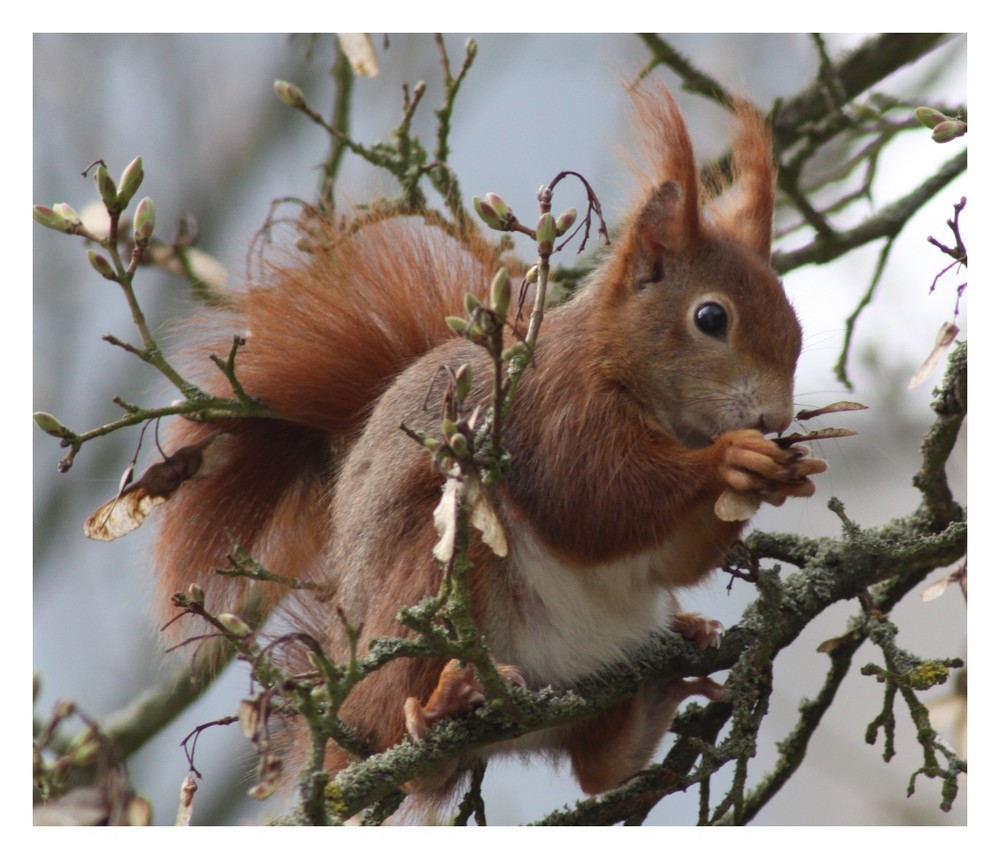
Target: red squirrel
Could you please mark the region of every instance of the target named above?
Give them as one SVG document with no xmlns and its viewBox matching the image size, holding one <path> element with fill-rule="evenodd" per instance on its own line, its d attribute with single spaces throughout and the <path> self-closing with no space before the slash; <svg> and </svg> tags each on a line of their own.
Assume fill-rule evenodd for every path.
<svg viewBox="0 0 1000 859">
<path fill-rule="evenodd" d="M 510 474 L 487 493 L 510 549 L 502 558 L 473 536 L 470 581 L 474 615 L 496 662 L 528 688 L 566 687 L 625 656 L 655 631 L 670 627 L 704 646 L 719 634 L 713 621 L 678 611 L 677 590 L 704 580 L 738 538 L 745 523 L 719 519 L 714 504 L 727 489 L 749 492 L 772 504 L 814 493 L 810 475 L 825 471 L 825 464 L 764 437 L 787 428 L 792 418 L 793 379 L 801 344 L 800 324 L 769 264 L 775 180 L 770 137 L 763 121 L 749 108 L 741 109 L 733 149 L 734 185 L 706 211 L 685 121 L 665 88 L 649 87 L 634 96 L 649 155 L 648 184 L 597 270 L 569 301 L 548 312 L 503 432 Z M 188 481 L 164 508 L 158 543 L 161 588 L 166 595 L 210 580 L 235 541 L 276 574 L 331 581 L 334 600 L 321 605 L 317 633 L 333 658 L 346 658 L 349 644 L 335 605 L 354 627 L 363 624 L 364 638 L 408 633 L 395 622 L 398 610 L 438 591 L 442 573 L 431 552 L 438 537 L 431 515 L 441 496 L 443 474 L 400 425 L 432 433 L 441 421 L 440 404 L 449 369 L 471 362 L 474 382 L 468 402 L 489 405 L 491 368 L 483 350 L 454 335 L 443 319 L 462 308 L 464 293 L 486 289 L 496 269 L 495 250 L 480 238 L 460 241 L 414 218 L 394 218 L 345 236 L 329 228 L 330 249 L 275 268 L 265 284 L 251 286 L 211 323 L 218 336 L 246 335 L 235 366 L 244 389 L 283 417 L 229 422 L 228 458 L 206 478 Z M 634 697 L 582 723 L 523 738 L 515 746 L 566 755 L 583 790 L 593 793 L 614 787 L 647 763 L 682 700 L 693 693 L 718 698 L 724 688 L 710 680 L 667 677 L 648 681 Z M 387 749 L 442 717 L 473 706 L 476 679 L 466 670 L 427 658 L 392 662 L 352 690 L 340 716 L 377 750 Z M 446 792 L 458 776 L 457 763 L 410 785 L 415 791 Z M 220 427 L 183 421 L 172 438 L 174 448 L 203 440 Z M 233 600 L 252 584 L 228 580 L 210 586 Z M 328 765 L 335 771 L 350 762 L 347 754 L 333 748 Z"/>
</svg>

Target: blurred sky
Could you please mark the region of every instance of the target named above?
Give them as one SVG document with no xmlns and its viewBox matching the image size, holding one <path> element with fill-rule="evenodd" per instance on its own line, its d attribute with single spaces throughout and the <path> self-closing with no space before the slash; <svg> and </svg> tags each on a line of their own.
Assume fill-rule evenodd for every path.
<svg viewBox="0 0 1000 859">
<path fill-rule="evenodd" d="M 276 197 L 313 198 L 326 144 L 322 131 L 280 104 L 271 93 L 275 77 L 295 81 L 322 112 L 331 101 L 331 39 L 272 35 L 51 35 L 34 37 L 33 203 L 68 202 L 81 211 L 95 196 L 93 182 L 79 174 L 92 161 L 103 158 L 114 176 L 137 154 L 143 157 L 146 179 L 140 194 L 154 197 L 161 235 L 184 213 L 196 216 L 201 229 L 200 247 L 221 259 L 238 282 L 249 242 Z M 535 190 L 562 168 L 586 175 L 614 221 L 633 191 L 622 157 L 628 151 L 626 98 L 619 84 L 645 62 L 645 49 L 633 35 L 478 36 L 479 55 L 458 100 L 450 159 L 466 196 L 499 191 L 519 214 L 533 210 Z M 42 678 L 41 714 L 58 698 L 74 698 L 91 715 L 103 717 L 164 675 L 152 673 L 163 661 L 147 608 L 150 591 L 145 528 L 110 546 L 85 540 L 81 522 L 115 491 L 135 439 L 126 433 L 85 446 L 68 476 L 55 474 L 60 448 L 37 431 L 33 437 L 34 589 L 33 661 Z M 945 279 L 934 296 L 926 293 L 944 258 L 924 241 L 928 234 L 949 238 L 944 223 L 970 184 L 964 175 L 926 206 L 898 241 L 875 303 L 861 319 L 851 365 L 855 398 L 872 406 L 871 412 L 842 421 L 860 430 L 860 437 L 819 446 L 832 465 L 815 499 L 766 512 L 757 527 L 810 534 L 835 534 L 839 523 L 824 505 L 831 494 L 843 499 L 852 518 L 866 527 L 912 511 L 918 496 L 910 486 L 934 380 L 911 392 L 905 386 L 954 306 L 953 280 Z M 150 405 L 166 390 L 141 364 L 100 340 L 105 332 L 132 339 L 131 321 L 116 287 L 93 273 L 77 240 L 35 228 L 33 408 L 49 411 L 79 431 L 117 417 L 113 394 Z M 759 823 L 964 823 L 964 789 L 951 815 L 937 813 L 939 784 L 919 779 L 916 797 L 905 799 L 906 783 L 920 761 L 900 711 L 900 755 L 888 766 L 863 740 L 864 728 L 879 710 L 882 688 L 856 675 L 824 722 L 808 760 L 789 787 L 758 818 Z M 845 319 L 868 284 L 877 249 L 866 249 L 834 264 L 789 274 L 785 284 L 806 328 L 797 404 L 815 406 L 846 396 L 830 371 L 840 348 Z M 800 90 L 814 73 L 816 55 L 808 37 L 793 34 L 729 35 L 674 36 L 671 41 L 717 78 L 763 105 Z M 401 82 L 426 80 L 430 89 L 414 126 L 430 141 L 441 87 L 437 56 L 430 36 L 392 36 L 388 51 L 378 43 L 382 75 L 356 84 L 353 134 L 363 142 L 386 136 L 398 119 Z M 136 785 L 153 799 L 158 824 L 171 822 L 186 763 L 177 745 L 191 727 L 228 713 L 247 685 L 242 674 L 231 674 L 220 690 L 188 712 L 129 766 Z M 815 693 L 827 668 L 815 645 L 841 632 L 855 605 L 828 612 L 778 664 L 775 694 L 754 772 L 759 776 L 774 759 L 773 743 L 793 725 L 798 701 Z M 490 764 L 487 802 L 491 823 L 523 822 L 580 796 L 570 779 L 536 761 L 528 767 Z M 198 813 L 231 822 L 260 816 L 260 806 L 227 803 L 247 786 L 239 774 L 250 754 L 234 729 L 212 731 L 199 742 L 199 768 L 205 775 Z M 927 657 L 964 656 L 964 606 L 957 591 L 924 605 L 913 594 L 898 612 L 902 644 Z M 914 132 L 884 156 L 871 210 L 911 189 L 963 145 L 938 146 Z M 933 79 L 924 67 L 905 71 L 878 87 L 913 103 L 966 101 L 964 42 L 960 39 L 938 52 L 947 70 Z M 160 334 L 186 309 L 185 284 L 146 270 L 138 278 L 140 299 Z M 726 149 L 726 116 L 701 99 L 679 95 L 701 157 Z M 728 597 L 721 573 L 685 603 L 729 624 L 736 621 L 750 593 L 747 586 Z M 382 179 L 349 157 L 340 190 L 362 201 Z M 694 818 L 695 795 L 661 803 L 651 823 L 688 823 Z M 964 497 L 965 467 L 962 453 L 954 456 L 954 489 Z M 446 38 L 453 64 L 460 63 L 464 34 Z M 858 43 L 860 36 L 830 37 L 833 51 Z M 789 249 L 806 241 L 800 235 L 778 247 Z M 556 208 L 580 204 L 570 193 Z M 862 651 L 857 666 L 877 657 Z M 974 200 L 963 218 L 975 217 Z"/>
</svg>

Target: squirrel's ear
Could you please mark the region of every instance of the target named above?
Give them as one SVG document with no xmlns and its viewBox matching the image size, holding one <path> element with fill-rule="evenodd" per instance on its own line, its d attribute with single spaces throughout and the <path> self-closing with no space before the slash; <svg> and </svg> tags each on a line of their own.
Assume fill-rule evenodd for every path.
<svg viewBox="0 0 1000 859">
<path fill-rule="evenodd" d="M 650 273 L 664 257 L 682 253 L 695 245 L 699 232 L 698 210 L 691 206 L 680 183 L 671 180 L 662 183 L 650 194 L 636 216 L 632 228 L 636 252 L 636 266 L 634 276 L 638 285 L 655 278 Z"/>
<path fill-rule="evenodd" d="M 719 229 L 749 247 L 766 261 L 770 261 L 775 198 L 776 173 L 770 132 L 764 118 L 749 102 L 737 102 L 736 106 L 739 128 L 733 143 L 733 185 L 712 208 L 712 217 Z"/>
</svg>

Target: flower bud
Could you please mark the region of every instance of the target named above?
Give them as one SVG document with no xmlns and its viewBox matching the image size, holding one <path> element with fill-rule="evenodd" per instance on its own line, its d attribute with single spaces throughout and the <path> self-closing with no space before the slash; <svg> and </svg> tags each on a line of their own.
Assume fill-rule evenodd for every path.
<svg viewBox="0 0 1000 859">
<path fill-rule="evenodd" d="M 442 418 L 441 428 L 442 434 L 445 438 L 449 438 L 458 432 L 458 428 L 454 421 L 448 418 Z"/>
<path fill-rule="evenodd" d="M 552 253 L 554 242 L 557 235 L 557 231 L 555 219 L 550 212 L 546 212 L 539 219 L 536 231 L 536 239 L 539 253 L 543 255 L 547 255 Z"/>
<path fill-rule="evenodd" d="M 305 107 L 306 104 L 303 92 L 298 86 L 283 80 L 275 80 L 274 85 L 274 91 L 276 95 L 282 102 L 291 107 L 299 109 Z"/>
<path fill-rule="evenodd" d="M 941 143 L 948 142 L 964 135 L 967 130 L 967 124 L 958 120 L 945 120 L 934 127 L 932 134 L 932 139 L 936 142 Z"/>
<path fill-rule="evenodd" d="M 471 38 L 466 41 L 465 46 L 466 55 L 470 60 L 476 57 L 478 49 L 477 42 Z"/>
<path fill-rule="evenodd" d="M 577 211 L 573 208 L 569 208 L 560 214 L 556 220 L 556 229 L 559 236 L 563 235 L 566 231 L 570 229 L 575 221 L 577 216 Z"/>
<path fill-rule="evenodd" d="M 490 306 L 500 320 L 505 319 L 508 311 L 511 298 L 511 280 L 505 267 L 501 267 L 496 274 L 491 284 L 490 291 Z"/>
<path fill-rule="evenodd" d="M 40 411 L 33 414 L 33 418 L 36 424 L 42 431 L 51 436 L 58 438 L 63 438 L 71 435 L 70 431 L 53 416 L 46 412 Z"/>
<path fill-rule="evenodd" d="M 504 220 L 511 216 L 511 211 L 505 200 L 499 195 L 493 192 L 488 192 L 485 196 L 484 201 L 496 214 L 499 219 Z"/>
<path fill-rule="evenodd" d="M 189 586 L 188 593 L 189 600 L 193 603 L 200 606 L 204 606 L 205 596 L 204 590 L 197 584 L 193 583 Z"/>
<path fill-rule="evenodd" d="M 503 351 L 501 355 L 501 359 L 508 362 L 515 358 L 526 355 L 528 351 L 528 348 L 526 344 L 522 342 L 517 342 Z"/>
<path fill-rule="evenodd" d="M 449 446 L 456 457 L 463 460 L 468 454 L 468 442 L 465 436 L 460 433 L 454 433 L 449 439 Z"/>
<path fill-rule="evenodd" d="M 466 293 L 464 297 L 464 306 L 466 311 L 469 316 L 473 316 L 481 306 L 481 303 L 475 295 L 471 293 Z"/>
<path fill-rule="evenodd" d="M 251 630 L 245 622 L 235 614 L 227 613 L 222 613 L 216 618 L 219 622 L 229 633 L 239 636 L 247 636 L 251 634 Z"/>
<path fill-rule="evenodd" d="M 71 229 L 82 224 L 82 219 L 74 209 L 68 204 L 64 202 L 55 204 L 52 208 L 54 212 L 64 218 Z"/>
<path fill-rule="evenodd" d="M 41 225 L 54 230 L 70 233 L 74 233 L 81 224 L 81 219 L 74 209 L 66 203 L 58 203 L 50 207 L 42 205 L 34 205 L 32 209 L 33 219 Z"/>
<path fill-rule="evenodd" d="M 102 255 L 92 249 L 87 251 L 87 255 L 91 265 L 103 278 L 113 281 L 116 280 L 116 274 L 109 261 Z"/>
<path fill-rule="evenodd" d="M 471 389 L 472 377 L 472 366 L 466 363 L 460 366 L 455 373 L 455 397 L 459 402 L 463 401 L 468 395 Z"/>
<path fill-rule="evenodd" d="M 532 265 L 524 275 L 524 281 L 529 284 L 533 284 L 537 282 L 538 278 L 538 265 Z"/>
<path fill-rule="evenodd" d="M 141 157 L 136 157 L 124 170 L 119 180 L 117 188 L 117 203 L 123 211 L 128 205 L 143 181 L 144 175 Z"/>
<path fill-rule="evenodd" d="M 467 334 L 470 329 L 470 324 L 465 318 L 454 316 L 448 316 L 444 318 L 446 324 L 453 332 L 460 334 Z"/>
<path fill-rule="evenodd" d="M 121 211 L 118 200 L 117 188 L 106 167 L 102 163 L 97 169 L 95 176 L 95 181 L 102 201 L 109 214 L 114 214 Z"/>
<path fill-rule="evenodd" d="M 491 192 L 486 194 L 484 198 L 473 197 L 473 207 L 482 220 L 490 227 L 497 230 L 509 230 L 511 225 L 516 219 L 506 202 L 498 194 Z"/>
<path fill-rule="evenodd" d="M 939 111 L 929 107 L 923 106 L 915 109 L 915 117 L 924 126 L 932 129 L 942 122 L 946 121 L 949 118 Z"/>
<path fill-rule="evenodd" d="M 152 237 L 155 226 L 155 211 L 152 200 L 148 197 L 144 197 L 139 203 L 136 210 L 134 218 L 134 234 L 136 245 L 146 245 Z"/>
</svg>

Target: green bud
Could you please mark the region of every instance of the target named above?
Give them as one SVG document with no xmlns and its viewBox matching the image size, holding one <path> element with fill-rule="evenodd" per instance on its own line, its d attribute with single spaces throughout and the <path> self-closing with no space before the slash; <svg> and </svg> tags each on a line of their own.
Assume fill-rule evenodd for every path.
<svg viewBox="0 0 1000 859">
<path fill-rule="evenodd" d="M 509 230 L 516 218 L 502 197 L 495 193 L 491 192 L 486 194 L 484 198 L 473 197 L 473 207 L 482 220 L 490 227 L 497 230 Z"/>
<path fill-rule="evenodd" d="M 554 242 L 557 235 L 557 231 L 555 219 L 551 213 L 547 212 L 542 215 L 539 219 L 536 231 L 536 237 L 539 253 L 543 255 L 547 255 L 552 253 Z"/>
<path fill-rule="evenodd" d="M 474 209 L 484 223 L 491 228 L 499 230 L 502 226 L 500 221 L 493 209 L 486 204 L 480 197 L 473 197 L 473 205 Z"/>
<path fill-rule="evenodd" d="M 82 219 L 74 209 L 68 204 L 64 202 L 62 203 L 57 203 L 52 207 L 54 212 L 64 218 L 68 225 L 73 229 L 82 224 Z"/>
<path fill-rule="evenodd" d="M 117 188 L 117 203 L 123 211 L 128 205 L 143 181 L 144 175 L 141 157 L 136 157 L 124 170 L 119 180 Z"/>
<path fill-rule="evenodd" d="M 934 127 L 932 134 L 932 138 L 935 142 L 942 143 L 956 139 L 966 134 L 967 126 L 964 122 L 957 120 L 945 120 Z"/>
<path fill-rule="evenodd" d="M 243 637 L 251 634 L 251 629 L 244 621 L 235 614 L 227 613 L 223 613 L 218 615 L 217 619 L 227 631 L 234 635 Z"/>
<path fill-rule="evenodd" d="M 81 219 L 72 207 L 65 203 L 58 203 L 51 207 L 36 204 L 32 208 L 33 219 L 42 226 L 62 232 L 74 233 L 82 223 Z"/>
<path fill-rule="evenodd" d="M 569 208 L 560 214 L 556 220 L 556 227 L 557 233 L 560 237 L 571 228 L 577 217 L 577 211 L 573 208 Z"/>
<path fill-rule="evenodd" d="M 95 181 L 103 203 L 109 214 L 115 214 L 121 211 L 118 201 L 118 195 L 115 183 L 106 167 L 102 163 L 97 169 L 95 176 Z"/>
<path fill-rule="evenodd" d="M 445 316 L 445 322 L 450 329 L 459 334 L 467 334 L 470 328 L 470 324 L 465 318 L 454 316 Z"/>
<path fill-rule="evenodd" d="M 465 46 L 466 56 L 470 59 L 475 58 L 478 50 L 477 42 L 471 38 L 467 40 Z"/>
<path fill-rule="evenodd" d="M 63 720 L 70 717 L 76 713 L 76 706 L 74 702 L 70 700 L 63 699 L 59 701 L 58 700 L 53 709 L 54 714 L 58 719 Z"/>
<path fill-rule="evenodd" d="M 305 107 L 306 104 L 303 92 L 298 86 L 283 80 L 275 80 L 274 85 L 274 91 L 276 95 L 282 102 L 291 107 L 299 109 Z"/>
<path fill-rule="evenodd" d="M 204 606 L 205 596 L 204 590 L 197 584 L 193 583 L 189 586 L 188 595 L 191 602 L 197 605 Z"/>
<path fill-rule="evenodd" d="M 495 314 L 502 320 L 506 318 L 510 303 L 512 290 L 510 278 L 505 267 L 501 267 L 496 274 L 491 284 L 490 291 L 490 305 Z"/>
<path fill-rule="evenodd" d="M 463 364 L 455 373 L 455 397 L 459 402 L 463 401 L 468 395 L 471 389 L 472 377 L 472 369 L 470 364 Z"/>
<path fill-rule="evenodd" d="M 469 316 L 473 316 L 481 306 L 481 303 L 475 295 L 471 293 L 466 293 L 464 297 L 464 304 L 466 312 Z"/>
<path fill-rule="evenodd" d="M 458 428 L 454 421 L 453 421 L 448 418 L 442 418 L 441 428 L 442 434 L 445 438 L 449 438 L 457 433 L 458 433 Z"/>
<path fill-rule="evenodd" d="M 92 249 L 87 251 L 88 258 L 93 268 L 104 278 L 112 281 L 116 281 L 116 274 L 109 261 L 95 250 Z"/>
<path fill-rule="evenodd" d="M 432 453 L 436 454 L 441 449 L 441 444 L 438 440 L 428 437 L 423 439 L 422 444 Z"/>
<path fill-rule="evenodd" d="M 452 451 L 457 458 L 462 459 L 468 455 L 468 442 L 465 436 L 460 433 L 456 433 L 449 438 L 449 445 Z"/>
<path fill-rule="evenodd" d="M 147 245 L 152 236 L 155 226 L 155 211 L 152 200 L 148 197 L 144 197 L 138 204 L 134 218 L 134 234 L 136 245 Z"/>
<path fill-rule="evenodd" d="M 53 416 L 48 413 L 39 411 L 33 414 L 33 418 L 36 424 L 42 431 L 51 436 L 58 438 L 63 438 L 68 437 L 73 434 Z"/>
<path fill-rule="evenodd" d="M 538 278 L 538 265 L 532 265 L 525 274 L 524 277 L 525 282 L 529 284 L 533 284 L 537 282 Z"/>
<path fill-rule="evenodd" d="M 504 361 L 510 361 L 517 357 L 527 355 L 528 351 L 528 348 L 526 344 L 522 342 L 517 342 L 503 351 L 500 358 Z"/>
<path fill-rule="evenodd" d="M 929 107 L 922 106 L 915 109 L 915 117 L 924 126 L 932 129 L 942 122 L 946 121 L 949 118 L 937 110 Z"/>
<path fill-rule="evenodd" d="M 502 221 L 512 217 L 511 211 L 508 205 L 501 196 L 493 192 L 490 192 L 485 195 L 484 201 L 496 214 L 498 218 Z"/>
</svg>

